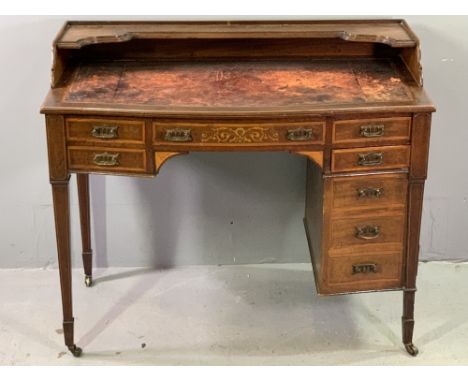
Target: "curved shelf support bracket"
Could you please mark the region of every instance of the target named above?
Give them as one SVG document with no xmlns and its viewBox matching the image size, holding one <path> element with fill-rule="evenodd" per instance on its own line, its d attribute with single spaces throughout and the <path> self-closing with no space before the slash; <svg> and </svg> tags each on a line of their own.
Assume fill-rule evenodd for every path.
<svg viewBox="0 0 468 382">
<path fill-rule="evenodd" d="M 175 156 L 184 154 L 188 154 L 188 152 L 155 152 L 155 167 L 156 173 L 159 173 L 161 166 L 169 159 Z"/>
<path fill-rule="evenodd" d="M 321 151 L 291 151 L 291 153 L 299 155 L 305 156 L 311 160 L 315 163 L 321 168 L 323 168 L 323 151 L 319 150 Z"/>
</svg>

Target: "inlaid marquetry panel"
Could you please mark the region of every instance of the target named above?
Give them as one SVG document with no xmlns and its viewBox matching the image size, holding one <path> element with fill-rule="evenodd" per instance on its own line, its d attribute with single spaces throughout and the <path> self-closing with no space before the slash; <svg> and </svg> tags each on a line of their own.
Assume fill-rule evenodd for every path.
<svg viewBox="0 0 468 382">
<path fill-rule="evenodd" d="M 321 121 L 312 121 L 281 123 L 248 123 L 242 124 L 222 123 L 176 122 L 178 123 L 158 121 L 153 123 L 153 145 L 160 147 L 166 147 L 184 149 L 188 150 L 192 149 L 224 146 L 228 148 L 241 147 L 251 147 L 274 146 L 287 148 L 314 146 L 323 145 L 324 141 L 325 123 Z"/>
<path fill-rule="evenodd" d="M 221 127 L 217 128 L 212 128 L 202 132 L 200 141 L 203 143 L 254 143 L 277 142 L 280 140 L 278 131 L 273 128 L 256 127 L 244 128 L 240 127 L 238 128 Z"/>
</svg>

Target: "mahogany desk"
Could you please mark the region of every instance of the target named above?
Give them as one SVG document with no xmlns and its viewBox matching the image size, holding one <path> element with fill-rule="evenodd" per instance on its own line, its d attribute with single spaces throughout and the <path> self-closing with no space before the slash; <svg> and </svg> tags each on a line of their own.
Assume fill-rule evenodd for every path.
<svg viewBox="0 0 468 382">
<path fill-rule="evenodd" d="M 412 356 L 418 352 L 412 342 L 420 225 L 424 184 L 426 178 L 431 114 L 435 110 L 422 87 L 419 40 L 403 20 L 364 20 L 326 21 L 212 22 L 67 22 L 54 42 L 51 89 L 41 110 L 46 118 L 49 164 L 54 206 L 66 346 L 77 357 L 82 352 L 74 343 L 71 279 L 69 203 L 69 179 L 72 172 L 77 174 L 86 286 L 92 285 L 92 259 L 88 186 L 88 173 L 136 176 L 155 176 L 170 157 L 194 151 L 284 151 L 306 156 L 308 160 L 305 216 L 304 221 L 318 293 L 322 295 L 391 290 L 403 290 L 403 344 Z"/>
</svg>

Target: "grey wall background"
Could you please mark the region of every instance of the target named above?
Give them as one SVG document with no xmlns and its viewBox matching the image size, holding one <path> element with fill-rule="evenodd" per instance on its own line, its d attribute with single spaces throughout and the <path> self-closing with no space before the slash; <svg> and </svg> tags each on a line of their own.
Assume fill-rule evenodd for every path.
<svg viewBox="0 0 468 382">
<path fill-rule="evenodd" d="M 222 264 L 276 262 L 308 262 L 309 258 L 302 220 L 304 205 L 305 159 L 285 153 L 228 153 L 224 154 L 192 154 L 171 159 L 155 180 L 92 176 L 91 181 L 95 264 L 100 267 L 115 266 L 171 266 L 193 264 Z M 65 20 L 79 17 L 0 17 L 1 68 L 0 73 L 0 134 L 2 141 L 0 157 L 0 267 L 56 267 L 56 258 L 52 208 L 46 156 L 46 143 L 43 117 L 37 113 L 48 88 L 51 59 L 51 42 Z M 425 86 L 438 108 L 433 120 L 429 172 L 425 196 L 421 244 L 421 258 L 427 260 L 468 260 L 468 103 L 468 17 L 412 17 L 405 17 L 421 39 Z M 80 266 L 80 244 L 75 178 L 72 178 L 72 248 L 75 266 Z"/>
</svg>

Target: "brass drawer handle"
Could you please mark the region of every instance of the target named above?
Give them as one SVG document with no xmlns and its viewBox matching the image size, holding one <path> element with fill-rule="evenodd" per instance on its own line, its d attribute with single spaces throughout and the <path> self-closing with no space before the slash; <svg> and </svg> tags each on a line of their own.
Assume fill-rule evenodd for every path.
<svg viewBox="0 0 468 382">
<path fill-rule="evenodd" d="M 367 226 L 359 227 L 354 227 L 356 228 L 356 232 L 355 234 L 356 238 L 366 240 L 370 240 L 378 238 L 380 234 L 380 228 L 381 227 L 377 226 L 365 225 Z"/>
<path fill-rule="evenodd" d="M 383 124 L 371 124 L 367 125 L 364 125 L 360 127 L 360 135 L 363 137 L 369 138 L 376 137 L 380 137 L 384 136 L 384 133 L 385 129 Z"/>
<path fill-rule="evenodd" d="M 375 166 L 383 164 L 383 153 L 381 152 L 373 152 L 369 153 L 363 154 L 358 154 L 358 160 L 357 164 L 360 166 Z"/>
<path fill-rule="evenodd" d="M 102 126 L 93 126 L 93 128 L 91 132 L 91 135 L 96 138 L 103 139 L 113 139 L 118 138 L 118 126 L 110 126 L 104 125 Z"/>
<path fill-rule="evenodd" d="M 292 129 L 287 131 L 287 135 L 286 136 L 287 140 L 292 141 L 305 141 L 314 140 L 314 134 L 313 129 L 308 129 L 304 128 L 300 128 Z"/>
<path fill-rule="evenodd" d="M 359 188 L 361 189 L 357 189 L 357 194 L 358 198 L 379 198 L 382 196 L 383 192 L 383 188 Z"/>
<path fill-rule="evenodd" d="M 377 271 L 377 264 L 373 263 L 364 263 L 362 264 L 353 264 L 352 267 L 352 274 L 367 273 L 376 273 Z"/>
<path fill-rule="evenodd" d="M 165 132 L 164 139 L 165 141 L 176 142 L 191 142 L 192 140 L 191 130 L 189 129 L 173 128 L 175 129 L 167 129 Z"/>
<path fill-rule="evenodd" d="M 118 153 L 113 153 L 115 154 L 105 152 L 103 153 L 95 153 L 93 159 L 94 164 L 98 166 L 117 166 L 120 164 L 119 159 L 120 154 Z"/>
</svg>

